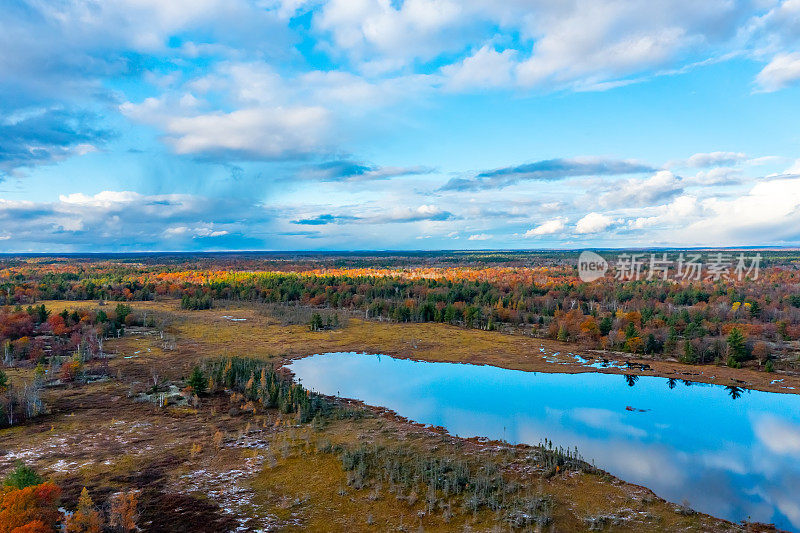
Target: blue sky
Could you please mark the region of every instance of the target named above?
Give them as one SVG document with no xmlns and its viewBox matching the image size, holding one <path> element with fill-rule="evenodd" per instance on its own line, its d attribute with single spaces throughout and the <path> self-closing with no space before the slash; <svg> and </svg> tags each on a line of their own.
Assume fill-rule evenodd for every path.
<svg viewBox="0 0 800 533">
<path fill-rule="evenodd" d="M 203 0 L 13 1 L 4 8 L 0 53 L 0 250 L 10 252 L 136 251 L 140 250 L 542 248 L 609 246 L 667 246 L 800 245 L 800 1 L 573 1 L 403 0 Z"/>
</svg>

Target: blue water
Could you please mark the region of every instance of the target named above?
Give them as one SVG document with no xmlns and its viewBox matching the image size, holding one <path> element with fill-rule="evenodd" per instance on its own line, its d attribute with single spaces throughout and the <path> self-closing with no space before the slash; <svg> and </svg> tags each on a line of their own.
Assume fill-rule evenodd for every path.
<svg viewBox="0 0 800 533">
<path fill-rule="evenodd" d="M 417 422 L 445 427 L 453 434 L 465 437 L 479 436 L 519 443 L 537 444 L 547 437 L 557 445 L 577 449 L 585 459 L 629 482 L 643 485 L 676 504 L 686 502 L 694 509 L 734 521 L 746 519 L 776 524 L 780 528 L 800 531 L 800 396 L 760 392 L 641 376 L 634 382 L 624 376 L 595 373 L 571 374 L 533 373 L 486 366 L 422 362 L 356 353 L 317 354 L 294 362 L 289 366 L 304 386 L 321 393 L 362 400 L 367 404 L 386 407 Z"/>
</svg>

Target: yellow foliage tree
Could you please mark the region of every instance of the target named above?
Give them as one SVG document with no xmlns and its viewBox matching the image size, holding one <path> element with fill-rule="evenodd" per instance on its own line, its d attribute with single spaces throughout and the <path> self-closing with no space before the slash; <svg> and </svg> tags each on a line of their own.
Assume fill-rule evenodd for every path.
<svg viewBox="0 0 800 533">
<path fill-rule="evenodd" d="M 96 509 L 87 489 L 84 487 L 79 498 L 76 511 L 67 519 L 66 526 L 67 533 L 101 533 L 102 521 L 100 514 Z"/>
</svg>

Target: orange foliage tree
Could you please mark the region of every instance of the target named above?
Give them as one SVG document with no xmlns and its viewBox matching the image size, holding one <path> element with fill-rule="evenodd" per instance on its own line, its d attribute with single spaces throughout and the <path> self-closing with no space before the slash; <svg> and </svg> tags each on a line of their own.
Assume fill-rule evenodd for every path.
<svg viewBox="0 0 800 533">
<path fill-rule="evenodd" d="M 57 505 L 60 494 L 60 488 L 52 483 L 47 482 L 19 489 L 11 487 L 6 487 L 0 490 L 0 533 L 52 533 L 60 516 Z"/>
<path fill-rule="evenodd" d="M 138 496 L 136 492 L 130 492 L 128 493 L 119 493 L 112 496 L 110 504 L 109 525 L 127 533 L 137 529 L 136 521 L 138 517 L 137 508 L 138 500 Z"/>
</svg>

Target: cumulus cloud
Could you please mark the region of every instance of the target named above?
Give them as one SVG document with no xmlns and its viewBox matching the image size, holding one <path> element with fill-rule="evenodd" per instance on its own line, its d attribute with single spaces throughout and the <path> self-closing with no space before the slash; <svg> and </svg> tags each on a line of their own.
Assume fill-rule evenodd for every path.
<svg viewBox="0 0 800 533">
<path fill-rule="evenodd" d="M 575 233 L 582 234 L 589 234 L 598 233 L 604 231 L 614 224 L 615 220 L 604 214 L 595 212 L 591 212 L 581 218 L 576 224 L 575 229 Z"/>
<path fill-rule="evenodd" d="M 485 45 L 472 54 L 459 62 L 447 65 L 441 69 L 446 79 L 445 86 L 451 90 L 466 90 L 480 88 L 502 87 L 511 85 L 513 72 L 515 65 L 515 58 L 517 54 L 516 50 L 507 49 L 500 52 L 489 45 Z"/>
<path fill-rule="evenodd" d="M 441 189 L 445 191 L 469 191 L 501 188 L 517 184 L 524 181 L 552 181 L 565 179 L 570 177 L 623 175 L 628 174 L 648 172 L 654 170 L 650 166 L 636 161 L 626 160 L 613 160 L 594 157 L 578 157 L 580 158 L 543 160 L 537 162 L 485 171 L 469 177 L 455 177 L 450 180 Z"/>
<path fill-rule="evenodd" d="M 773 92 L 784 88 L 794 84 L 800 80 L 800 52 L 778 54 L 760 71 L 756 78 L 756 83 L 760 89 L 766 92 Z"/>
<path fill-rule="evenodd" d="M 431 221 L 438 222 L 450 220 L 456 217 L 450 212 L 442 209 L 435 205 L 429 204 L 425 204 L 415 208 L 397 208 L 385 213 L 365 219 L 367 221 L 373 223 L 404 223 L 426 221 Z"/>
<path fill-rule="evenodd" d="M 531 237 L 554 234 L 562 232 L 565 228 L 566 220 L 565 218 L 558 218 L 550 220 L 544 222 L 538 226 L 525 232 L 524 237 Z"/>
<path fill-rule="evenodd" d="M 671 236 L 675 241 L 691 244 L 718 245 L 743 245 L 755 243 L 778 245 L 800 241 L 800 177 L 782 177 L 757 182 L 747 193 L 731 198 L 712 197 L 701 201 L 702 215 L 693 221 L 688 221 Z"/>
<path fill-rule="evenodd" d="M 252 107 L 229 112 L 199 112 L 192 109 L 194 102 L 190 102 L 182 108 L 174 109 L 165 102 L 154 99 L 149 99 L 140 104 L 126 103 L 121 106 L 121 111 L 131 118 L 160 127 L 165 131 L 165 138 L 177 154 L 189 154 L 207 157 L 260 160 L 275 160 L 301 157 L 324 150 L 325 131 L 328 127 L 329 113 L 325 108 L 309 106 L 283 107 Z"/>
<path fill-rule="evenodd" d="M 683 191 L 682 181 L 671 172 L 665 170 L 659 171 L 645 179 L 631 178 L 621 183 L 610 184 L 607 191 L 601 194 L 599 198 L 600 205 L 606 207 L 637 207 L 655 204 L 671 198 Z"/>
<path fill-rule="evenodd" d="M 474 234 L 469 236 L 468 239 L 470 241 L 483 241 L 492 239 L 492 236 L 488 234 L 482 233 L 480 234 Z"/>
<path fill-rule="evenodd" d="M 460 3 L 449 0 L 410 0 L 400 3 L 341 0 L 328 0 L 314 20 L 316 28 L 330 35 L 333 50 L 340 51 L 356 61 L 362 63 L 362 68 L 375 72 L 400 69 L 416 58 L 429 59 L 438 55 L 443 51 L 461 46 L 461 40 L 453 40 L 451 31 L 464 23 L 464 8 Z"/>
<path fill-rule="evenodd" d="M 685 224 L 689 220 L 695 219 L 699 209 L 697 198 L 693 196 L 686 195 L 677 198 L 668 204 L 657 206 L 647 211 L 656 213 L 647 216 L 635 218 L 629 222 L 629 227 L 635 229 L 645 229 L 645 228 L 681 225 Z"/>
<path fill-rule="evenodd" d="M 699 185 L 704 186 L 717 185 L 721 186 L 726 185 L 734 185 L 742 182 L 742 172 L 738 169 L 723 167 L 719 167 L 704 171 L 699 171 L 695 176 L 683 178 L 683 182 L 687 185 Z"/>
<path fill-rule="evenodd" d="M 425 63 L 444 56 L 458 56 L 455 61 L 441 69 L 446 87 L 452 90 L 502 86 L 550 88 L 602 89 L 630 82 L 630 76 L 657 69 L 678 68 L 690 62 L 713 57 L 718 50 L 734 44 L 742 29 L 757 12 L 749 5 L 716 0 L 700 4 L 686 0 L 676 1 L 587 2 L 551 3 L 510 2 L 499 5 L 488 0 L 456 2 L 449 0 L 408 0 L 402 3 L 329 0 L 313 17 L 314 27 L 332 53 L 344 54 L 364 72 L 375 73 L 396 71 L 418 62 Z M 518 45 L 498 51 L 493 44 L 498 27 L 521 36 Z"/>
<path fill-rule="evenodd" d="M 196 226 L 176 226 L 170 227 L 164 230 L 164 235 L 167 239 L 176 238 L 182 238 L 188 236 L 193 238 L 200 237 L 220 237 L 230 234 L 227 230 L 215 230 L 213 224 L 204 223 Z"/>
</svg>

